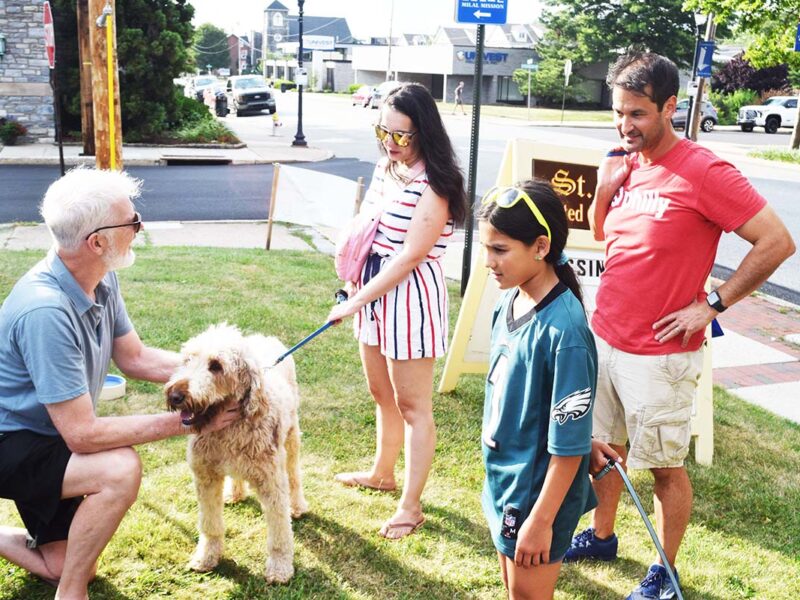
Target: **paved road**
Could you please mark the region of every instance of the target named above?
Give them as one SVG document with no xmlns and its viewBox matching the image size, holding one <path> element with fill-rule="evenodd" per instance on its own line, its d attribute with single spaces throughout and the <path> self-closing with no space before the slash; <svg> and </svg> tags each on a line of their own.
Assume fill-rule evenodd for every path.
<svg viewBox="0 0 800 600">
<path fill-rule="evenodd" d="M 266 217 L 272 177 L 272 165 L 217 167 L 180 166 L 162 167 L 131 167 L 130 171 L 145 182 L 141 205 L 143 214 L 150 220 L 262 219 Z M 372 128 L 378 112 L 351 106 L 344 98 L 307 93 L 304 97 L 304 131 L 309 145 L 332 149 L 338 158 L 327 162 L 296 165 L 353 179 L 363 175 L 368 182 L 378 151 Z M 523 137 L 578 144 L 607 144 L 616 139 L 612 129 L 581 129 L 573 127 L 536 127 L 522 122 L 503 119 L 484 119 L 481 131 L 477 184 L 478 194 L 492 185 L 508 138 Z M 7 167 L 0 167 L 0 223 L 16 221 L 38 221 L 37 205 L 49 183 L 59 175 L 57 167 Z M 796 239 L 800 240 L 800 205 L 796 200 L 797 179 L 771 177 L 750 177 L 754 185 L 768 199 L 790 228 Z M 251 145 L 270 137 L 272 130 L 270 117 L 263 116 L 229 117 L 225 120 Z M 471 124 L 469 117 L 445 115 L 445 121 L 462 164 L 467 167 Z M 732 234 L 723 237 L 716 262 L 722 267 L 735 268 L 750 246 Z M 278 132 L 288 145 L 294 137 L 296 94 L 278 94 L 279 114 L 285 125 Z M 770 279 L 775 283 L 800 293 L 800 256 L 795 256 Z M 728 139 L 753 136 L 760 140 L 789 140 L 786 135 L 746 134 L 739 132 L 713 132 L 707 135 Z"/>
</svg>

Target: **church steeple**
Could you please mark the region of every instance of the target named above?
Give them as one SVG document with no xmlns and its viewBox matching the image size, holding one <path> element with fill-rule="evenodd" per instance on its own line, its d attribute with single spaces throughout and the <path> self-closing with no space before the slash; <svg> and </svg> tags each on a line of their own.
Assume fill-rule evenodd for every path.
<svg viewBox="0 0 800 600">
<path fill-rule="evenodd" d="M 277 51 L 277 44 L 289 41 L 289 28 L 288 17 L 289 9 L 277 0 L 265 8 L 264 25 L 264 48 L 266 53 L 273 53 Z"/>
</svg>

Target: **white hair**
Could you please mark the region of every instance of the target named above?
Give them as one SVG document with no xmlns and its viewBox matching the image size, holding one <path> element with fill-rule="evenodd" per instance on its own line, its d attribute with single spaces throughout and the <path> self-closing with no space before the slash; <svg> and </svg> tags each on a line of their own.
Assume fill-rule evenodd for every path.
<svg viewBox="0 0 800 600">
<path fill-rule="evenodd" d="M 69 171 L 49 187 L 40 206 L 40 212 L 53 239 L 56 249 L 75 250 L 94 229 L 107 225 L 112 206 L 120 200 L 134 201 L 140 194 L 142 182 L 124 172 L 101 170 L 79 166 Z"/>
</svg>

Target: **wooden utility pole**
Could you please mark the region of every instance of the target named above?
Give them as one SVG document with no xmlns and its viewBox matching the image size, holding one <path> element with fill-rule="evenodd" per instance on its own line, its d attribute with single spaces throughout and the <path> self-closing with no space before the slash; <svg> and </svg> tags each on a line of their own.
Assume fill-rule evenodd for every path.
<svg viewBox="0 0 800 600">
<path fill-rule="evenodd" d="M 90 156 L 95 155 L 94 124 L 92 96 L 92 66 L 89 33 L 89 15 L 88 0 L 77 0 L 76 12 L 77 16 L 80 70 L 81 124 L 83 155 Z"/>
<path fill-rule="evenodd" d="M 691 114 L 687 114 L 687 119 L 685 127 L 690 128 L 690 139 L 696 142 L 698 134 L 701 114 L 701 109 L 704 105 L 703 101 L 706 78 L 698 77 L 697 82 L 696 94 L 692 108 Z M 714 20 L 714 13 L 709 13 L 708 17 L 705 37 L 705 41 L 713 41 L 715 38 L 716 28 L 716 24 Z"/>
<path fill-rule="evenodd" d="M 117 17 L 114 0 L 88 0 L 89 14 L 88 25 L 91 60 L 95 153 L 97 169 L 111 169 L 113 161 L 115 169 L 122 169 L 122 137 L 119 94 L 119 85 L 116 55 L 116 25 Z M 110 108 L 114 111 L 114 141 L 112 149 L 111 139 Z M 109 94 L 108 58 L 109 52 L 111 57 L 111 94 Z M 108 3 L 113 12 L 102 20 L 103 10 Z M 112 33 L 111 47 L 107 48 L 107 30 L 110 26 Z M 98 27 L 98 19 L 102 25 Z"/>
</svg>

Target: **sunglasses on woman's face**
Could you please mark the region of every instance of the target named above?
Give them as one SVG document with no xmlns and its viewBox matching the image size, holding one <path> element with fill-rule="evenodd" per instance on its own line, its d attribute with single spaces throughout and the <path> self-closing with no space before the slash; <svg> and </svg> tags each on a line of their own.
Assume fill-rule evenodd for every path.
<svg viewBox="0 0 800 600">
<path fill-rule="evenodd" d="M 387 136 L 391 136 L 391 138 L 395 144 L 401 147 L 406 147 L 410 144 L 411 138 L 418 132 L 390 131 L 382 126 L 380 125 L 375 125 L 375 133 L 378 140 L 384 142 Z"/>
<path fill-rule="evenodd" d="M 494 203 L 501 208 L 510 208 L 517 204 L 520 200 L 524 201 L 538 222 L 545 229 L 548 240 L 552 240 L 549 226 L 541 212 L 527 193 L 515 187 L 505 187 L 495 186 L 488 191 L 484 196 L 481 202 L 482 205 Z"/>
<path fill-rule="evenodd" d="M 88 239 L 93 234 L 98 232 L 102 230 L 118 228 L 123 227 L 132 226 L 135 234 L 138 234 L 141 229 L 142 222 L 141 215 L 137 212 L 135 212 L 133 221 L 126 223 L 115 225 L 106 226 L 100 227 L 94 230 L 87 235 L 85 239 Z"/>
</svg>

